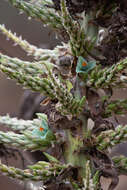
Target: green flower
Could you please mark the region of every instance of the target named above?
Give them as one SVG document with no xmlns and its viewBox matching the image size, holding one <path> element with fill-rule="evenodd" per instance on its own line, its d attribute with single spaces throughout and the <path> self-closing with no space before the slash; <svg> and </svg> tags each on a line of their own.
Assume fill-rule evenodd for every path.
<svg viewBox="0 0 127 190">
<path fill-rule="evenodd" d="M 76 69 L 76 73 L 87 73 L 91 70 L 96 66 L 96 61 L 91 61 L 87 62 L 81 55 L 80 57 L 79 55 Z"/>
</svg>

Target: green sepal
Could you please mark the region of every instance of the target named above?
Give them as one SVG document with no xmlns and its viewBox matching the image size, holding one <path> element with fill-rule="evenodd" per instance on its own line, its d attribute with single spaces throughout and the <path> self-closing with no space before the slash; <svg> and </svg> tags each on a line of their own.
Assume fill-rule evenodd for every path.
<svg viewBox="0 0 127 190">
<path fill-rule="evenodd" d="M 96 61 L 91 61 L 87 62 L 81 55 L 80 57 L 79 55 L 76 69 L 76 73 L 87 73 L 91 70 L 96 66 Z M 85 62 L 86 64 L 86 66 L 81 65 Z"/>
<path fill-rule="evenodd" d="M 48 130 L 46 134 L 42 137 L 40 138 L 43 139 L 44 139 L 48 141 L 52 141 L 56 140 L 54 133 L 50 130 Z"/>
<path fill-rule="evenodd" d="M 48 121 L 47 115 L 43 113 L 36 113 L 37 117 L 42 120 L 44 119 L 44 120 Z"/>
</svg>

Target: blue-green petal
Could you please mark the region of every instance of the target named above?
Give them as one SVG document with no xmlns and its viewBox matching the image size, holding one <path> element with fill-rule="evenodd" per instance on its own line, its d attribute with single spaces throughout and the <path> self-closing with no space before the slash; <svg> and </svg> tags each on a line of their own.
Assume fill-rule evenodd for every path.
<svg viewBox="0 0 127 190">
<path fill-rule="evenodd" d="M 87 73 L 91 70 L 96 66 L 96 61 L 92 61 L 86 62 L 88 61 L 81 56 L 80 57 L 79 55 L 76 69 L 76 73 Z M 83 64 L 84 61 L 86 64 L 86 66 L 81 65 Z"/>
<path fill-rule="evenodd" d="M 37 128 L 32 131 L 32 134 L 37 137 L 41 138 L 45 136 L 48 131 L 49 130 L 47 121 L 44 119 L 42 119 L 41 126 L 44 130 L 42 131 L 41 132 L 40 128 Z"/>
<path fill-rule="evenodd" d="M 42 119 L 42 127 L 46 130 L 48 130 L 49 126 L 48 128 L 48 124 L 46 120 L 44 119 Z"/>
<path fill-rule="evenodd" d="M 40 137 L 45 135 L 45 131 L 44 130 L 42 131 L 41 132 L 39 128 L 37 128 L 33 130 L 32 133 L 34 136 Z M 46 132 L 47 132 L 47 131 L 46 130 Z"/>
</svg>

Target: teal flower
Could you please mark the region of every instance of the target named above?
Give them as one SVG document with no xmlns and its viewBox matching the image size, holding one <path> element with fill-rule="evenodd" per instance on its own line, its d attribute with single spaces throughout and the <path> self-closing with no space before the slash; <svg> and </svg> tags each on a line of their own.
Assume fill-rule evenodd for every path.
<svg viewBox="0 0 127 190">
<path fill-rule="evenodd" d="M 42 119 L 42 122 L 40 127 L 33 130 L 32 134 L 37 137 L 43 139 L 45 139 L 49 130 L 48 124 L 46 120 L 44 119 Z"/>
<path fill-rule="evenodd" d="M 81 55 L 80 57 L 79 55 L 76 69 L 76 73 L 86 73 L 86 74 L 96 66 L 96 61 L 91 61 L 87 62 Z"/>
</svg>

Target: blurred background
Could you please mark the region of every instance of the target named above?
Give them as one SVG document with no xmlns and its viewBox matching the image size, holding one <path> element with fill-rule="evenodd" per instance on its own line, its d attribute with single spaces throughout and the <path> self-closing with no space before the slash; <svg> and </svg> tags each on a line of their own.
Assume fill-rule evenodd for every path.
<svg viewBox="0 0 127 190">
<path fill-rule="evenodd" d="M 28 18 L 25 14 L 21 15 L 20 15 L 18 10 L 17 9 L 12 7 L 6 0 L 0 0 L 0 24 L 5 24 L 6 28 L 10 29 L 12 32 L 16 32 L 18 36 L 22 35 L 23 39 L 25 39 L 29 42 L 39 47 L 46 48 L 50 48 L 52 49 L 55 45 L 59 43 L 59 42 L 56 38 L 55 34 L 48 29 L 43 26 L 42 23 L 34 21 L 35 20 L 28 20 Z M 8 113 L 9 115 L 14 116 L 18 116 L 21 105 L 22 99 L 24 92 L 23 88 L 19 85 L 18 84 L 17 86 L 15 81 L 9 80 L 7 78 L 4 74 L 0 73 L 0 115 L 4 115 Z M 27 57 L 26 55 L 18 46 L 14 47 L 12 41 L 8 41 L 5 36 L 1 33 L 0 34 L 0 52 L 3 52 L 2 53 L 13 57 L 17 57 L 25 60 L 29 60 L 33 59 L 31 57 Z M 0 188 L 6 190 L 10 189 L 17 190 L 24 189 L 25 187 L 24 185 L 14 180 L 8 179 L 9 178 L 1 175 L 0 176 Z M 21 157 L 16 154 L 17 160 L 13 158 L 9 159 L 8 164 L 12 166 L 19 167 L 23 168 Z M 127 177 L 123 176 L 120 179 L 119 187 L 115 190 L 123 190 L 127 189 L 126 187 L 127 183 Z M 123 154 L 127 155 L 127 150 L 126 145 L 119 145 L 119 147 L 115 148 L 114 151 L 115 152 L 119 151 L 122 155 Z M 115 92 L 115 96 L 125 98 L 127 98 L 127 93 L 123 90 L 122 94 L 119 90 Z M 31 162 L 31 158 L 25 152 L 26 162 L 30 163 Z M 126 117 L 124 118 L 119 118 L 120 122 L 125 123 L 126 121 Z M 3 158 L 2 162 L 6 164 L 6 162 Z M 104 184 L 108 184 L 107 179 Z M 26 188 L 29 189 L 31 188 Z"/>
</svg>

